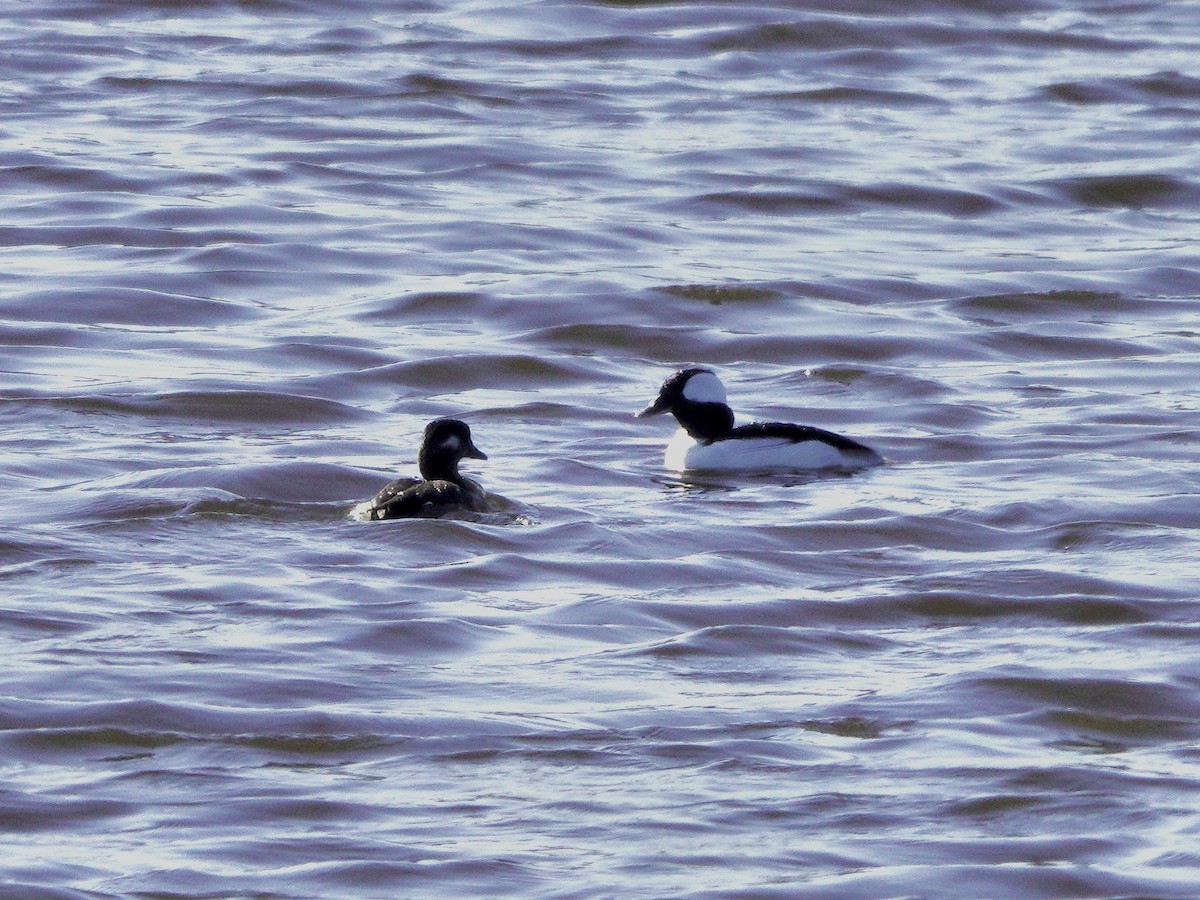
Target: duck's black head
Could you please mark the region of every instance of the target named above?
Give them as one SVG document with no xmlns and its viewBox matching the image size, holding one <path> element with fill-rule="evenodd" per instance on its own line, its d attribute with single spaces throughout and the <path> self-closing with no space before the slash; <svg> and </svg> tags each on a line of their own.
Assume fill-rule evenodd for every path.
<svg viewBox="0 0 1200 900">
<path fill-rule="evenodd" d="M 486 460 L 487 456 L 473 444 L 469 427 L 459 419 L 437 419 L 428 424 L 425 430 L 418 461 L 421 477 L 428 481 L 441 480 L 459 482 L 458 463 L 464 458 Z"/>
<path fill-rule="evenodd" d="M 678 371 L 665 381 L 656 400 L 636 416 L 643 417 L 670 412 L 690 435 L 697 440 L 717 440 L 733 429 L 734 415 L 728 404 L 723 384 L 712 370 L 699 367 L 690 367 Z"/>
</svg>

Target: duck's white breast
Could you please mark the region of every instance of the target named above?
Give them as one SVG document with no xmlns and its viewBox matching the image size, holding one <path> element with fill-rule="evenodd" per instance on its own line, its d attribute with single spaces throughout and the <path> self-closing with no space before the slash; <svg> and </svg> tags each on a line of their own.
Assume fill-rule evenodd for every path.
<svg viewBox="0 0 1200 900">
<path fill-rule="evenodd" d="M 665 467 L 677 471 L 689 470 L 760 471 L 775 469 L 820 469 L 862 465 L 866 461 L 843 453 L 833 446 L 817 440 L 797 442 L 784 438 L 727 439 L 707 444 L 697 442 L 681 428 L 666 446 Z"/>
</svg>

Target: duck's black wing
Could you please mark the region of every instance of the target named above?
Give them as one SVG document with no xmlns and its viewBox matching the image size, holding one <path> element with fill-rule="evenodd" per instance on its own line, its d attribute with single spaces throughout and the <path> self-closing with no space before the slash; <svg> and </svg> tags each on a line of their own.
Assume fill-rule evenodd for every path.
<svg viewBox="0 0 1200 900">
<path fill-rule="evenodd" d="M 470 508 L 474 507 L 474 499 L 471 493 L 461 485 L 454 482 L 441 480 L 429 481 L 420 481 L 412 479 L 400 479 L 389 484 L 371 501 L 366 517 L 371 520 L 423 517 L 435 517 L 453 507 Z"/>
<path fill-rule="evenodd" d="M 820 441 L 846 453 L 878 458 L 878 453 L 868 446 L 845 436 L 813 426 L 774 422 L 756 422 L 733 428 L 728 434 L 728 438 L 776 438 L 798 443 L 809 441 Z"/>
</svg>

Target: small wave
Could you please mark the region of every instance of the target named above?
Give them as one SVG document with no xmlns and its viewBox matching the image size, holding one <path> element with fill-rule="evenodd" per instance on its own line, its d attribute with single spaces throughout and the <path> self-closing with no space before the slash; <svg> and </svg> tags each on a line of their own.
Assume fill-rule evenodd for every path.
<svg viewBox="0 0 1200 900">
<path fill-rule="evenodd" d="M 6 698 L 0 701 L 0 730 L 9 742 L 16 741 L 26 748 L 54 749 L 71 754 L 106 748 L 159 747 L 188 742 L 209 742 L 237 746 L 274 741 L 308 741 L 297 753 L 340 753 L 348 739 L 373 748 L 409 737 L 444 734 L 447 722 L 435 716 L 386 716 L 357 711 L 317 710 L 305 707 L 197 704 L 156 699 L 122 699 L 98 701 L 49 701 Z M 459 734 L 479 735 L 506 733 L 508 729 L 482 715 L 466 721 L 457 716 L 452 717 Z"/>
<path fill-rule="evenodd" d="M 754 99 L 776 102 L 785 102 L 890 108 L 904 108 L 916 106 L 948 106 L 947 102 L 942 98 L 929 94 L 872 88 L 838 86 L 805 90 L 771 93 L 757 95 Z"/>
<path fill-rule="evenodd" d="M 1168 174 L 1157 173 L 1097 176 L 1084 176 L 1048 181 L 1042 185 L 1065 199 L 1081 206 L 1099 208 L 1124 208 L 1139 209 L 1150 208 L 1193 207 L 1200 198 L 1200 187 L 1192 181 Z"/>
<path fill-rule="evenodd" d="M 417 292 L 375 302 L 357 314 L 356 318 L 366 322 L 409 323 L 415 320 L 437 319 L 472 320 L 487 313 L 487 307 L 490 302 L 489 295 L 477 292 Z"/>
<path fill-rule="evenodd" d="M 863 653 L 879 650 L 885 643 L 858 636 L 850 636 L 804 627 L 729 621 L 722 624 L 716 624 L 636 648 L 618 651 L 616 655 L 668 659 L 700 657 L 758 659 L 766 655 L 780 655 L 790 657 L 824 654 Z"/>
<path fill-rule="evenodd" d="M 713 53 L 745 52 L 764 53 L 797 50 L 891 49 L 901 41 L 895 29 L 881 29 L 869 23 L 813 17 L 800 22 L 758 24 L 724 29 L 712 35 L 705 41 L 706 49 Z"/>
<path fill-rule="evenodd" d="M 898 615 L 945 622 L 960 620 L 971 621 L 986 620 L 1037 621 L 1075 625 L 1100 626 L 1139 624 L 1154 620 L 1153 613 L 1137 603 L 1117 598 L 1063 596 L 1028 599 L 946 590 L 933 590 L 881 601 L 883 605 L 891 608 Z M 881 607 L 879 614 L 886 615 Z"/>
<path fill-rule="evenodd" d="M 890 730 L 895 728 L 895 723 L 886 723 L 876 719 L 862 716 L 848 716 L 840 718 L 807 720 L 802 724 L 805 729 L 817 733 L 864 740 L 873 740 L 883 737 Z"/>
<path fill-rule="evenodd" d="M 1124 752 L 1139 746 L 1154 746 L 1173 741 L 1195 741 L 1200 735 L 1200 727 L 1194 719 L 1178 716 L 1159 716 L 1142 714 L 1131 709 L 1120 714 L 1086 711 L 1073 708 L 1049 710 L 1035 719 L 1046 727 L 1067 733 L 1071 736 L 1055 742 L 1058 746 L 1079 747 L 1101 747 L 1106 752 Z"/>
<path fill-rule="evenodd" d="M 1052 291 L 991 294 L 963 298 L 947 304 L 952 310 L 975 319 L 984 319 L 988 324 L 997 321 L 1041 320 L 1062 318 L 1075 322 L 1080 315 L 1113 314 L 1132 310 L 1138 304 L 1118 292 L 1064 289 Z"/>
<path fill-rule="evenodd" d="M 76 522 L 114 523 L 165 518 L 220 519 L 239 516 L 267 521 L 337 523 L 345 518 L 350 501 L 345 498 L 370 494 L 387 480 L 381 475 L 334 464 L 302 461 L 284 461 L 249 465 L 194 466 L 128 474 L 88 483 L 84 489 L 73 487 L 58 493 L 51 502 L 68 505 L 58 516 Z"/>
<path fill-rule="evenodd" d="M 845 209 L 849 206 L 845 199 L 815 191 L 754 191 L 733 190 L 704 193 L 693 197 L 689 202 L 771 215 L 792 216 L 807 213 L 824 213 Z"/>
<path fill-rule="evenodd" d="M 36 187 L 72 190 L 82 192 L 115 193 L 136 193 L 145 189 L 147 182 L 130 176 L 117 175 L 105 169 L 82 167 L 48 162 L 43 164 L 15 165 L 0 169 L 0 184 L 7 183 L 10 188 Z"/>
<path fill-rule="evenodd" d="M 1169 605 L 1150 600 L 1131 600 L 1120 595 L 1116 585 L 1107 585 L 1111 593 L 1102 596 L 1069 591 L 1061 584 L 1050 594 L 1048 575 L 1044 575 L 1028 590 L 1036 596 L 1022 596 L 1016 590 L 1006 594 L 982 584 L 967 591 L 942 579 L 920 579 L 914 584 L 876 592 L 865 590 L 845 601 L 798 596 L 777 600 L 743 600 L 722 605 L 667 602 L 644 598 L 605 613 L 619 622 L 644 627 L 656 622 L 687 630 L 685 634 L 705 634 L 705 630 L 738 626 L 798 630 L 799 638 L 815 652 L 855 655 L 874 653 L 891 645 L 887 638 L 862 633 L 859 629 L 865 625 L 994 623 L 1010 623 L 1088 626 L 1142 626 L 1158 622 Z M 546 615 L 554 622 L 587 621 L 606 605 L 589 601 L 564 605 Z"/>
<path fill-rule="evenodd" d="M 18 295 L 6 303 L 6 316 L 17 321 L 156 326 L 195 326 L 224 324 L 256 318 L 259 314 L 248 305 L 211 298 L 132 288 L 95 288 L 40 291 Z"/>
<path fill-rule="evenodd" d="M 18 247 L 91 248 L 104 246 L 126 248 L 174 249 L 204 247 L 216 244 L 258 243 L 260 239 L 251 233 L 200 228 L 181 230 L 162 228 L 148 228 L 125 225 L 100 226 L 96 225 L 62 226 L 14 226 L 0 227 L 0 247 Z M 107 302 L 109 310 L 117 308 L 108 296 L 97 298 Z M 177 305 L 181 298 L 175 297 L 169 299 Z M 221 302 L 208 300 L 209 304 Z"/>
<path fill-rule="evenodd" d="M 860 205 L 872 206 L 881 205 L 957 217 L 970 217 L 993 213 L 1005 208 L 1005 203 L 981 193 L 927 185 L 905 184 L 883 184 L 845 189 L 845 195 Z"/>
<path fill-rule="evenodd" d="M 0 805 L 0 832 L 23 834 L 45 831 L 65 831 L 86 828 L 104 828 L 106 820 L 127 816 L 136 813 L 140 807 L 138 802 L 113 799 L 76 799 L 71 797 L 55 796 L 51 793 L 37 795 L 23 794 L 19 795 L 9 789 L 2 792 L 3 801 Z M 35 890 L 18 895 L 32 898 L 52 895 Z"/>
<path fill-rule="evenodd" d="M 247 389 L 182 391 L 144 395 L 91 395 L 35 399 L 30 402 L 42 402 L 84 414 L 133 415 L 162 420 L 202 421 L 228 423 L 241 423 L 251 428 L 284 424 L 317 424 L 360 421 L 369 417 L 365 411 L 331 400 L 300 395 Z"/>
<path fill-rule="evenodd" d="M 14 577 L 30 568 L 61 568 L 65 569 L 78 565 L 87 565 L 89 560 L 71 556 L 67 546 L 51 540 L 24 540 L 13 537 L 0 537 L 0 578 Z"/>
<path fill-rule="evenodd" d="M 908 184 L 852 185 L 827 183 L 800 190 L 729 191 L 705 193 L 692 198 L 694 202 L 740 209 L 770 215 L 793 215 L 883 207 L 904 209 L 960 218 L 990 214 L 1005 208 L 1007 203 L 981 193 L 926 185 Z"/>
<path fill-rule="evenodd" d="M 541 346 L 591 355 L 625 353 L 648 359 L 664 358 L 672 362 L 690 359 L 701 359 L 715 363 L 721 360 L 715 354 L 722 338 L 712 328 L 699 325 L 650 325 L 596 322 L 590 323 L 553 325 L 536 329 L 521 336 L 525 340 Z M 597 367 L 592 376 L 593 381 L 612 381 L 614 372 Z M 682 309 L 676 318 L 684 318 L 685 314 Z M 703 314 L 704 308 L 696 304 Z"/>
<path fill-rule="evenodd" d="M 547 386 L 560 386 L 590 381 L 591 375 L 587 367 L 566 359 L 549 359 L 539 356 L 524 354 L 478 354 L 471 355 L 441 356 L 399 363 L 389 368 L 396 378 L 409 388 L 418 388 L 429 391 L 465 391 L 473 388 L 503 386 L 509 388 Z"/>
<path fill-rule="evenodd" d="M 1130 103 L 1160 105 L 1164 101 L 1190 101 L 1200 97 L 1200 78 L 1184 75 L 1176 71 L 1165 71 L 1146 76 L 1097 78 L 1087 81 L 1072 81 L 1058 82 L 1048 85 L 1039 92 L 1041 98 L 1079 105 L 1091 105 L 1111 103 Z"/>
<path fill-rule="evenodd" d="M 785 296 L 782 292 L 771 287 L 738 283 L 724 283 L 722 284 L 686 284 L 670 285 L 659 289 L 664 293 L 683 299 L 700 301 L 717 306 L 732 303 L 742 305 L 776 300 Z"/>
<path fill-rule="evenodd" d="M 342 639 L 355 649 L 399 658 L 407 656 L 456 655 L 503 634 L 502 628 L 473 623 L 458 619 L 431 618 L 427 619 L 409 619 L 370 626 Z"/>
<path fill-rule="evenodd" d="M 157 470 L 127 475 L 101 483 L 102 487 L 116 486 L 144 490 L 207 488 L 226 492 L 231 496 L 247 499 L 274 499 L 286 502 L 318 501 L 323 502 L 339 500 L 371 483 L 373 478 L 367 472 L 329 463 L 294 460 L 282 460 L 265 463 L 212 465 Z"/>
<path fill-rule="evenodd" d="M 1028 329 L 1020 331 L 995 329 L 980 335 L 977 342 L 979 346 L 988 349 L 1000 358 L 1030 360 L 1113 360 L 1152 355 L 1152 348 L 1148 345 L 1117 337 L 1089 336 L 1079 336 L 1057 333 L 1041 329 Z"/>
<path fill-rule="evenodd" d="M 1072 677 L 1061 672 L 1045 672 L 1028 668 L 1015 668 L 1011 671 L 971 676 L 969 689 L 972 693 L 986 692 L 997 702 L 1007 703 L 1011 711 L 1028 711 L 1030 702 L 1046 710 L 1057 728 L 1065 716 L 1085 714 L 1094 717 L 1118 717 L 1162 720 L 1168 727 L 1177 728 L 1185 722 L 1193 733 L 1200 718 L 1200 702 L 1190 688 L 1163 682 L 1148 682 L 1098 677 Z"/>
<path fill-rule="evenodd" d="M 192 489 L 157 489 L 153 491 L 111 491 L 76 504 L 70 508 L 70 521 L 74 523 L 97 523 L 106 530 L 123 523 L 168 519 L 215 520 L 246 518 L 267 522 L 294 523 L 298 522 L 335 523 L 344 517 L 346 504 L 308 500 L 280 500 L 262 497 L 242 497 L 217 489 L 196 488 Z M 315 494 L 322 494 L 321 485 L 311 483 L 301 486 L 292 486 L 293 492 L 302 492 L 306 486 Z"/>
</svg>

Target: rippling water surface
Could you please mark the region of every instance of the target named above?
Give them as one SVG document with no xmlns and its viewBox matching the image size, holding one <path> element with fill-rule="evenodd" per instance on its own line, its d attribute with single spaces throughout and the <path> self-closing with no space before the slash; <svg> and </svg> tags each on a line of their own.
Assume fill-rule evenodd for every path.
<svg viewBox="0 0 1200 900">
<path fill-rule="evenodd" d="M 1200 344 L 1200 6 L 1193 2 L 1066 3 L 1044 0 L 813 3 L 637 2 L 580 3 L 14 0 L 0 13 L 0 479 L 2 880 L 10 897 L 784 896 L 1196 896 L 1200 891 L 1200 633 L 1197 378 Z M 832 427 L 879 447 L 890 464 L 851 476 L 680 480 L 661 469 L 669 422 L 631 418 L 677 365 L 718 368 L 740 413 Z M 346 510 L 398 473 L 412 474 L 423 424 L 441 414 L 465 417 L 489 458 L 469 471 L 522 512 L 495 520 L 351 522 Z"/>
</svg>

